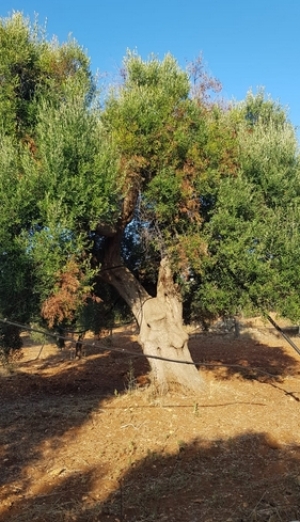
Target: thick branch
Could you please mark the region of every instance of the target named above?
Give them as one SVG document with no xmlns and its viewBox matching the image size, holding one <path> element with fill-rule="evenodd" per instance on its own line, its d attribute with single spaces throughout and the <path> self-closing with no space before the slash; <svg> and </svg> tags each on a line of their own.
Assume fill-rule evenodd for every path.
<svg viewBox="0 0 300 522">
<path fill-rule="evenodd" d="M 142 317 L 142 310 L 144 302 L 151 298 L 150 296 L 145 290 L 139 282 L 129 270 L 125 266 L 119 265 L 111 265 L 111 268 L 107 268 L 101 271 L 100 275 L 103 279 L 114 287 L 130 308 L 139 326 L 141 325 Z"/>
</svg>

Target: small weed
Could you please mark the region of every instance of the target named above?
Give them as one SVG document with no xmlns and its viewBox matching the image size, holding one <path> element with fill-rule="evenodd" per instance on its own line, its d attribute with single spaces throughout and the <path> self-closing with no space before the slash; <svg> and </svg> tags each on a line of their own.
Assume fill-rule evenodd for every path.
<svg viewBox="0 0 300 522">
<path fill-rule="evenodd" d="M 0 366 L 3 367 L 3 368 L 5 372 L 10 374 L 14 373 L 16 367 L 16 363 L 23 357 L 22 353 L 18 350 L 10 349 L 12 350 L 3 349 L 0 345 Z"/>
<path fill-rule="evenodd" d="M 156 460 L 160 458 L 160 454 L 156 451 L 155 451 L 148 449 L 147 451 L 147 455 L 148 459 L 152 460 L 152 461 Z"/>
<path fill-rule="evenodd" d="M 179 451 L 184 451 L 187 446 L 187 443 L 181 440 L 177 441 L 177 442 L 179 449 Z"/>
<path fill-rule="evenodd" d="M 132 392 L 136 387 L 136 381 L 134 373 L 134 369 L 133 365 L 132 360 L 129 360 L 129 366 L 127 374 L 127 390 L 128 392 Z"/>
<path fill-rule="evenodd" d="M 134 441 L 130 441 L 129 446 L 131 454 L 132 453 L 134 453 L 137 448 L 137 446 L 135 442 Z"/>
<path fill-rule="evenodd" d="M 44 333 L 36 331 L 31 331 L 30 334 L 30 340 L 35 344 L 45 344 L 46 340 L 46 337 Z M 37 325 L 33 323 L 32 326 L 34 328 L 38 328 L 38 325 Z"/>
</svg>

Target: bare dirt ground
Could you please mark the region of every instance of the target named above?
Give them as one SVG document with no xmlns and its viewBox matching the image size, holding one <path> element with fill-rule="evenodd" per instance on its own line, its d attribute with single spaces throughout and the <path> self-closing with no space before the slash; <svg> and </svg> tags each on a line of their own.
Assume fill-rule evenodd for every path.
<svg viewBox="0 0 300 522">
<path fill-rule="evenodd" d="M 95 342 L 95 347 L 85 347 L 85 356 L 80 360 L 74 359 L 74 348 L 68 347 L 61 352 L 55 345 L 35 346 L 26 335 L 21 359 L 9 369 L 2 367 L 0 377 L 1 416 L 0 421 L 0 522 L 93 522 L 148 522 L 152 521 L 187 522 L 285 522 L 300 519 L 300 357 L 280 335 L 259 320 L 252 320 L 237 339 L 233 334 L 193 333 L 190 340 L 191 353 L 205 379 L 205 389 L 196 397 L 177 392 L 160 398 L 148 384 L 148 365 L 146 360 L 110 350 L 117 347 L 139 353 L 134 327 L 117 330 Z M 300 347 L 300 337 L 292 339 Z"/>
</svg>

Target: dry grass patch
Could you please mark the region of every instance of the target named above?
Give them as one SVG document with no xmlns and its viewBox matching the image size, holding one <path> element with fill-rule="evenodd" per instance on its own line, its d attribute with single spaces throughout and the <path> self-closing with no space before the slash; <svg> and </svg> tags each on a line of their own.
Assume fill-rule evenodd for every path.
<svg viewBox="0 0 300 522">
<path fill-rule="evenodd" d="M 159 397 L 147 383 L 148 362 L 106 350 L 89 349 L 81 361 L 74 360 L 71 346 L 61 353 L 54 345 L 47 345 L 37 361 L 38 346 L 23 348 L 23 359 L 16 363 L 13 373 L 3 373 L 0 378 L 1 417 L 0 424 L 0 455 L 1 461 L 0 492 L 0 519 L 4 522 L 42 521 L 111 522 L 146 522 L 150 521 L 187 522 L 284 522 L 300 519 L 300 434 L 299 430 L 300 396 L 300 360 L 284 340 L 270 334 L 260 341 L 246 333 L 237 339 L 232 335 L 197 335 L 191 338 L 191 350 L 206 378 L 206 390 L 198 396 L 186 396 L 180 393 Z M 140 354 L 133 329 L 115 333 L 110 340 L 112 346 L 130 347 L 132 351 Z M 228 364 L 227 369 L 204 367 L 203 363 Z M 252 371 L 253 366 L 265 370 L 267 375 Z"/>
</svg>

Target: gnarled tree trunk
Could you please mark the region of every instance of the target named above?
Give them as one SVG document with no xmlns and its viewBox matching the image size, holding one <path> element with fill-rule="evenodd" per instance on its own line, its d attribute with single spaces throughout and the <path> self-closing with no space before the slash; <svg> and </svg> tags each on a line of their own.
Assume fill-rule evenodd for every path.
<svg viewBox="0 0 300 522">
<path fill-rule="evenodd" d="M 151 297 L 134 276 L 121 262 L 120 258 L 110 255 L 109 264 L 104 272 L 106 281 L 113 285 L 130 307 L 140 328 L 139 339 L 145 356 L 154 356 L 148 358 L 151 369 L 151 376 L 152 382 L 157 388 L 160 393 L 164 393 L 171 389 L 180 387 L 197 393 L 203 391 L 204 382 L 192 361 L 188 346 L 188 336 L 184 328 L 182 313 L 182 303 L 173 281 L 172 273 L 167 258 L 163 259 L 160 266 L 156 297 Z M 171 359 L 178 362 L 170 362 L 159 359 L 162 358 Z"/>
<path fill-rule="evenodd" d="M 163 393 L 174 387 L 181 387 L 194 392 L 200 392 L 204 384 L 202 378 L 193 363 L 191 357 L 188 347 L 188 336 L 183 326 L 182 309 L 182 304 L 173 282 L 173 278 L 167 259 L 163 259 L 161 263 L 157 288 L 157 297 L 146 300 L 143 304 L 139 338 L 143 351 L 147 355 L 151 355 L 173 360 L 178 362 L 169 362 L 153 358 L 149 359 L 152 372 L 152 379 L 159 391 Z"/>
<path fill-rule="evenodd" d="M 148 357 L 152 372 L 152 381 L 161 393 L 166 393 L 170 388 L 179 387 L 198 393 L 203 388 L 204 382 L 192 361 L 188 346 L 188 336 L 183 326 L 182 307 L 181 300 L 174 284 L 169 262 L 167 258 L 162 259 L 159 271 L 156 297 L 151 297 L 130 271 L 125 267 L 121 254 L 121 243 L 125 227 L 132 219 L 139 194 L 139 183 L 134 175 L 127 182 L 129 188 L 123 203 L 122 214 L 119 221 L 115 227 L 104 226 L 99 222 L 97 229 L 98 234 L 106 237 L 102 263 L 101 276 L 114 287 L 129 306 L 140 328 L 139 340 L 145 356 L 153 356 L 159 359 Z M 158 358 L 172 359 L 179 362 L 167 362 Z"/>
</svg>

